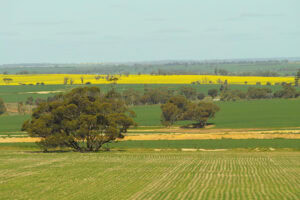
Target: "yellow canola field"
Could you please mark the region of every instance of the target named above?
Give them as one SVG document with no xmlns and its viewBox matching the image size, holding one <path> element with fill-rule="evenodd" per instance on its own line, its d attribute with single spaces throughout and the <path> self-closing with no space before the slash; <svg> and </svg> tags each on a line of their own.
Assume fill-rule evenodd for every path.
<svg viewBox="0 0 300 200">
<path fill-rule="evenodd" d="M 131 75 L 127 76 L 123 75 L 122 76 L 118 75 L 110 76 L 109 78 L 105 75 L 100 75 L 72 74 L 38 74 L 34 75 L 33 74 L 29 75 L 0 75 L 0 85 L 9 85 L 36 84 L 42 82 L 47 85 L 51 85 L 64 84 L 64 79 L 68 77 L 68 83 L 69 85 L 72 78 L 73 84 L 82 84 L 81 78 L 83 77 L 83 83 L 89 82 L 92 84 L 106 84 L 114 82 L 109 79 L 117 78 L 116 83 L 121 84 L 190 84 L 193 82 L 198 82 L 201 84 L 213 84 L 224 83 L 225 79 L 230 84 L 243 84 L 254 85 L 258 82 L 265 86 L 268 81 L 273 85 L 277 83 L 281 83 L 283 82 L 290 83 L 294 83 L 294 77 L 262 77 L 240 76 L 228 76 L 206 75 Z M 96 79 L 97 75 L 99 77 Z"/>
</svg>

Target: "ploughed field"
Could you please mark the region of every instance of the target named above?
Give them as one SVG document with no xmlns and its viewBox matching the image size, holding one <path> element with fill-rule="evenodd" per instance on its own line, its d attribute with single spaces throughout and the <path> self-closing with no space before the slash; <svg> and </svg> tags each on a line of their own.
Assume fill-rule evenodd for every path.
<svg viewBox="0 0 300 200">
<path fill-rule="evenodd" d="M 0 199 L 117 199 L 139 199 L 143 200 L 148 199 L 255 199 L 299 199 L 300 193 L 300 182 L 299 178 L 300 172 L 300 152 L 236 152 L 232 151 L 222 152 L 174 152 L 170 151 L 156 152 L 114 152 L 88 153 L 40 153 L 35 151 L 13 150 L 1 150 L 0 155 Z"/>
</svg>

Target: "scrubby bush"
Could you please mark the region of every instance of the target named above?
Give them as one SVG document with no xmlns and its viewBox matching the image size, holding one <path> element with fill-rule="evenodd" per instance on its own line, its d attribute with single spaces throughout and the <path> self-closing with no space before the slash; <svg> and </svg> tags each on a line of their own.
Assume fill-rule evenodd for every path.
<svg viewBox="0 0 300 200">
<path fill-rule="evenodd" d="M 284 85 L 282 90 L 277 91 L 274 93 L 274 97 L 279 98 L 293 98 L 298 97 L 298 93 L 295 87 L 293 87 L 290 85 Z"/>
<path fill-rule="evenodd" d="M 245 99 L 247 95 L 246 94 L 246 93 L 240 90 L 227 90 L 223 92 L 222 92 L 220 96 L 220 100 L 223 101 L 235 101 L 243 99 Z"/>
<path fill-rule="evenodd" d="M 272 96 L 272 90 L 269 88 L 261 88 L 249 87 L 247 93 L 247 97 L 250 99 L 261 99 L 272 98 L 273 94 Z"/>
</svg>

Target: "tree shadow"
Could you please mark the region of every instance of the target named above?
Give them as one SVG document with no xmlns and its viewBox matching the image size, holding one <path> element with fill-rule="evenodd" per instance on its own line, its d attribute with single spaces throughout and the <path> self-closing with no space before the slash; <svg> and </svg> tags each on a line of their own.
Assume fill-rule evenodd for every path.
<svg viewBox="0 0 300 200">
<path fill-rule="evenodd" d="M 180 128 L 185 129 L 203 129 L 207 128 L 211 126 L 215 126 L 215 124 L 213 123 L 207 123 L 206 126 L 201 127 L 197 126 L 199 124 L 193 123 L 192 124 L 188 124 L 186 125 L 180 126 Z"/>
<path fill-rule="evenodd" d="M 55 150 L 45 151 L 41 150 L 37 150 L 35 151 L 27 151 L 24 153 L 37 153 L 35 154 L 43 153 L 47 154 L 56 153 L 62 153 L 75 152 L 71 150 Z"/>
</svg>

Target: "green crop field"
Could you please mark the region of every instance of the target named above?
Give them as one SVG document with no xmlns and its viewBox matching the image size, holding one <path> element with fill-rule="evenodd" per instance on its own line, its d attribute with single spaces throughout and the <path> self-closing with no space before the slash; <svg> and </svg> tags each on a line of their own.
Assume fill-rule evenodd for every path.
<svg viewBox="0 0 300 200">
<path fill-rule="evenodd" d="M 42 94 L 37 92 L 61 91 L 69 90 L 75 87 L 85 86 L 87 85 L 45 85 L 31 86 L 29 85 L 11 86 L 0 86 L 0 97 L 7 103 L 25 101 L 28 97 L 32 96 L 34 99 L 39 97 L 40 98 L 46 98 L 55 95 L 55 93 L 46 93 Z M 181 87 L 186 86 L 190 86 L 194 88 L 199 92 L 203 93 L 207 95 L 208 89 L 219 89 L 220 85 L 213 84 L 205 85 L 178 84 L 148 84 L 146 87 L 151 88 L 163 87 L 168 88 L 173 90 L 177 90 Z M 127 89 L 132 88 L 138 91 L 143 92 L 145 87 L 145 85 L 141 84 L 118 84 L 114 86 L 116 87 L 117 91 L 122 92 Z M 250 87 L 266 87 L 270 88 L 274 91 L 280 90 L 282 86 L 260 86 L 238 85 L 230 85 L 230 89 L 237 89 L 245 91 Z M 112 85 L 106 84 L 100 85 L 88 85 L 93 86 L 99 87 L 102 91 L 106 91 L 112 87 Z"/>
<path fill-rule="evenodd" d="M 253 100 L 249 101 L 227 102 L 219 102 L 217 103 L 221 108 L 220 112 L 217 113 L 215 118 L 208 121 L 213 124 L 218 128 L 269 128 L 292 127 L 299 127 L 300 125 L 299 115 L 300 111 L 300 99 L 295 100 L 283 99 L 272 99 L 270 100 Z M 152 105 L 150 106 L 138 106 L 133 108 L 137 115 L 136 121 L 141 125 L 145 125 L 149 126 L 154 125 L 160 125 L 160 117 L 161 113 L 159 105 Z"/>
<path fill-rule="evenodd" d="M 295 100 L 291 99 L 274 99 L 270 100 L 259 100 L 251 101 L 229 102 L 221 102 L 219 103 L 221 110 L 217 115 L 215 119 L 211 120 L 218 128 L 268 128 L 291 127 L 299 127 L 300 125 L 299 112 L 300 114 L 300 99 Z"/>
<path fill-rule="evenodd" d="M 0 155 L 0 199 L 104 199 L 129 199 L 141 200 L 150 199 L 229 199 L 298 199 L 300 195 L 299 187 L 300 159 L 300 152 L 181 152 L 113 152 L 91 153 L 38 153 L 31 151 L 1 150 Z"/>
<path fill-rule="evenodd" d="M 261 150 L 269 151 L 269 148 L 282 149 L 289 149 L 300 150 L 300 139 L 283 139 L 277 138 L 279 139 L 221 139 L 199 140 L 166 140 L 130 141 L 113 142 L 109 144 L 104 145 L 105 148 L 116 149 L 121 149 L 125 150 L 132 149 L 178 149 L 186 148 L 197 149 L 247 149 L 249 150 L 257 148 L 262 148 Z M 29 148 L 33 150 L 39 150 L 36 143 L 0 143 L 0 150 L 7 149 L 20 149 Z"/>
<path fill-rule="evenodd" d="M 30 118 L 30 116 L 28 115 L 3 115 L 5 116 L 0 116 L 0 134 L 3 133 L 15 132 L 19 132 L 24 121 Z"/>
<path fill-rule="evenodd" d="M 198 149 L 200 148 L 205 149 L 226 149 L 245 148 L 249 149 L 250 148 L 287 148 L 300 149 L 300 139 L 212 139 L 210 140 L 170 140 L 136 141 L 126 141 L 109 144 L 109 147 L 116 148 L 122 148 L 126 149 L 131 148 L 142 148 L 173 149 L 187 148 Z"/>
<path fill-rule="evenodd" d="M 216 117 L 208 122 L 215 124 L 215 128 L 277 128 L 296 127 L 300 127 L 299 112 L 300 114 L 300 100 L 278 99 L 273 99 L 271 100 L 257 100 L 233 102 L 217 102 L 221 109 L 216 115 Z M 161 126 L 160 118 L 161 114 L 160 105 L 147 105 L 145 106 L 136 106 L 131 108 L 136 112 L 137 116 L 135 119 L 139 126 Z M 4 115 L 0 117 L 0 133 L 13 132 L 20 131 L 23 121 L 30 117 L 27 115 Z M 176 125 L 182 125 L 191 122 L 180 122 Z"/>
</svg>

